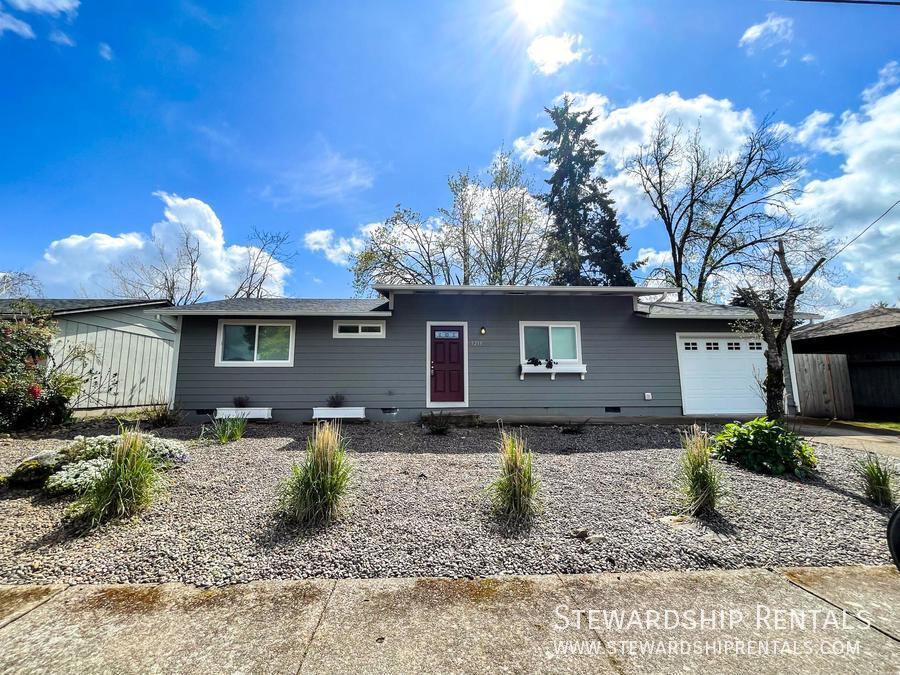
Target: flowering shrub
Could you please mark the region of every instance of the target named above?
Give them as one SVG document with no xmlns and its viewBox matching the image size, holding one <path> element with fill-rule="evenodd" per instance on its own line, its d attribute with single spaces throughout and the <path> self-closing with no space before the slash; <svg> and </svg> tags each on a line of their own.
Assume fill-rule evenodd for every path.
<svg viewBox="0 0 900 675">
<path fill-rule="evenodd" d="M 84 492 L 100 479 L 104 471 L 108 469 L 112 461 L 109 457 L 96 457 L 96 458 L 79 461 L 67 465 L 49 477 L 44 486 L 46 492 L 56 495 L 73 493 L 79 495 Z"/>
<path fill-rule="evenodd" d="M 24 301 L 14 317 L 0 321 L 0 407 L 0 429 L 40 428 L 60 424 L 70 416 L 70 401 L 81 389 L 81 379 L 67 372 L 64 366 L 86 357 L 83 348 L 71 349 L 63 359 L 65 364 L 56 363 L 51 354 L 51 344 L 58 327 L 47 313 L 42 313 Z"/>
<path fill-rule="evenodd" d="M 73 441 L 65 450 L 71 461 L 76 462 L 99 458 L 108 458 L 112 457 L 117 445 L 120 441 L 121 437 L 117 435 L 104 435 L 92 437 L 76 436 Z M 151 435 L 144 435 L 143 440 L 153 461 L 161 463 L 183 463 L 189 460 L 189 455 L 181 442 L 175 440 L 159 438 Z"/>
</svg>

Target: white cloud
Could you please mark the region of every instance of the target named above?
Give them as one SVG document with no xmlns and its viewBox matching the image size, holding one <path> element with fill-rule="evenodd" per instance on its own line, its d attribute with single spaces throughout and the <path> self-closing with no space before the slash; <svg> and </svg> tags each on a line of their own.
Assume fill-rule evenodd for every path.
<svg viewBox="0 0 900 675">
<path fill-rule="evenodd" d="M 589 132 L 607 154 L 599 170 L 607 178 L 619 213 L 638 224 L 645 223 L 652 219 L 653 213 L 635 179 L 622 171 L 627 158 L 633 155 L 641 145 L 649 142 L 654 125 L 661 114 L 667 115 L 671 122 L 692 130 L 699 124 L 704 141 L 712 153 L 737 151 L 746 135 L 755 126 L 754 117 L 749 109 L 737 110 L 729 99 L 715 99 L 705 94 L 686 99 L 676 92 L 658 95 L 646 100 L 639 100 L 626 106 L 616 107 L 601 93 L 568 92 L 574 110 L 592 109 L 596 119 Z M 527 135 L 513 140 L 513 147 L 526 162 L 537 159 L 536 151 L 541 147 L 540 136 L 544 129 L 539 128 Z"/>
<path fill-rule="evenodd" d="M 834 117 L 831 113 L 815 110 L 803 120 L 800 125 L 796 128 L 784 123 L 779 124 L 780 129 L 786 131 L 791 138 L 797 143 L 818 150 L 829 150 L 830 145 L 829 141 L 830 129 L 829 125 Z"/>
<path fill-rule="evenodd" d="M 810 53 L 809 53 L 802 55 L 801 60 L 803 63 L 810 64 L 814 63 L 816 59 L 815 55 L 814 55 Z"/>
<path fill-rule="evenodd" d="M 573 62 L 581 60 L 588 50 L 579 49 L 584 37 L 579 34 L 564 33 L 560 36 L 545 35 L 535 38 L 527 48 L 527 55 L 541 73 L 547 75 L 557 72 L 560 68 Z"/>
<path fill-rule="evenodd" d="M 111 284 L 108 274 L 109 266 L 131 260 L 149 260 L 156 254 L 154 241 L 169 249 L 176 247 L 185 230 L 197 241 L 200 250 L 199 275 L 208 299 L 220 298 L 233 292 L 240 279 L 249 254 L 257 249 L 242 245 L 227 245 L 222 224 L 210 205 L 196 198 L 183 198 L 171 193 L 159 192 L 154 194 L 164 202 L 164 219 L 152 225 L 150 233 L 134 232 L 112 235 L 96 232 L 86 236 L 76 234 L 52 242 L 45 252 L 38 273 L 49 286 L 63 289 L 82 288 L 91 293 L 109 292 Z M 273 295 L 283 295 L 285 279 L 291 272 L 286 266 L 275 263 L 273 273 L 266 290 Z"/>
<path fill-rule="evenodd" d="M 80 5 L 80 0 L 6 0 L 7 3 L 15 9 L 25 12 L 48 14 L 56 16 L 62 13 L 71 14 L 75 12 Z"/>
<path fill-rule="evenodd" d="M 767 49 L 777 45 L 790 43 L 793 39 L 793 20 L 770 12 L 763 22 L 752 25 L 746 29 L 737 46 L 745 48 L 748 54 L 752 54 L 759 49 Z"/>
<path fill-rule="evenodd" d="M 350 257 L 362 251 L 365 245 L 365 238 L 371 235 L 375 228 L 381 226 L 380 221 L 360 226 L 357 234 L 347 237 L 338 237 L 333 229 L 320 229 L 307 232 L 304 236 L 304 245 L 310 251 L 324 254 L 327 260 L 336 265 L 345 266 L 349 264 Z"/>
<path fill-rule="evenodd" d="M 359 159 L 345 156 L 334 150 L 322 137 L 314 142 L 310 152 L 312 158 L 301 162 L 294 168 L 281 172 L 275 181 L 264 188 L 261 193 L 261 197 L 276 206 L 292 205 L 309 206 L 327 202 L 343 201 L 355 193 L 371 188 L 374 184 L 375 172 L 367 163 Z"/>
<path fill-rule="evenodd" d="M 98 46 L 98 53 L 101 58 L 107 61 L 111 61 L 114 57 L 113 51 L 111 47 L 108 43 L 102 42 Z"/>
<path fill-rule="evenodd" d="M 896 63 L 892 62 L 882 69 L 878 83 L 864 91 L 865 102 L 859 110 L 844 112 L 824 147 L 829 151 L 843 157 L 840 176 L 809 181 L 797 206 L 798 214 L 830 226 L 834 235 L 846 240 L 856 235 L 900 197 L 900 88 L 896 88 Z M 837 300 L 851 309 L 862 309 L 880 299 L 894 304 L 900 297 L 900 209 L 895 209 L 847 249 L 837 260 L 847 275 L 848 281 L 831 289 Z"/>
<path fill-rule="evenodd" d="M 0 38 L 6 32 L 12 33 L 26 39 L 33 39 L 35 36 L 31 26 L 25 22 L 18 19 L 7 13 L 0 11 Z"/>
<path fill-rule="evenodd" d="M 896 61 L 891 61 L 884 66 L 879 72 L 879 77 L 876 83 L 865 89 L 862 93 L 863 100 L 869 103 L 880 97 L 888 90 L 900 84 L 900 64 Z"/>
<path fill-rule="evenodd" d="M 58 30 L 53 30 L 48 37 L 50 41 L 63 46 L 75 46 L 74 40 L 68 35 L 62 31 Z"/>
</svg>

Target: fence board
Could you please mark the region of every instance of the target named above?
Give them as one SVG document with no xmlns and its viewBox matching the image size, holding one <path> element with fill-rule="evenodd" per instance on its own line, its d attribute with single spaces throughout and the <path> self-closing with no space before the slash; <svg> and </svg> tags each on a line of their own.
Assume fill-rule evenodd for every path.
<svg viewBox="0 0 900 675">
<path fill-rule="evenodd" d="M 797 380 L 803 414 L 813 417 L 852 419 L 854 415 L 852 392 L 846 354 L 795 354 L 795 363 L 797 370 Z"/>
</svg>

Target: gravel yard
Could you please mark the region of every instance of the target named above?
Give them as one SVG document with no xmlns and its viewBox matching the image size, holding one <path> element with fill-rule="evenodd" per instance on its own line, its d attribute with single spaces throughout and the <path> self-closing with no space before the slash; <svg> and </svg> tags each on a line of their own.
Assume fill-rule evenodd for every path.
<svg viewBox="0 0 900 675">
<path fill-rule="evenodd" d="M 555 428 L 533 427 L 522 429 L 536 455 L 535 467 L 542 484 L 543 512 L 530 531 L 510 534 L 493 523 L 483 489 L 496 473 L 495 428 L 453 429 L 448 436 L 430 436 L 413 424 L 346 425 L 354 470 L 353 489 L 341 520 L 324 531 L 306 532 L 285 527 L 275 513 L 276 486 L 303 452 L 303 440 L 312 427 L 297 425 L 250 426 L 246 439 L 223 446 L 197 441 L 189 443 L 191 461 L 170 473 L 169 491 L 152 509 L 129 523 L 110 525 L 84 537 L 73 537 L 61 523 L 68 500 L 50 499 L 36 492 L 8 491 L 0 494 L 0 583 L 184 582 L 213 585 L 263 579 L 320 577 L 452 576 L 812 565 L 889 564 L 884 532 L 889 512 L 863 502 L 851 465 L 860 453 L 819 445 L 820 475 L 806 482 L 757 475 L 726 465 L 728 493 L 712 537 L 673 527 L 662 520 L 676 511 L 673 477 L 679 453 L 677 430 L 664 426 L 591 426 L 581 435 L 565 435 Z M 0 471 L 9 472 L 22 457 L 64 443 L 58 439 L 9 439 L 0 441 Z M 162 437 L 197 438 L 196 426 L 161 431 Z M 571 536 L 576 528 L 587 528 L 594 535 L 587 541 Z"/>
</svg>

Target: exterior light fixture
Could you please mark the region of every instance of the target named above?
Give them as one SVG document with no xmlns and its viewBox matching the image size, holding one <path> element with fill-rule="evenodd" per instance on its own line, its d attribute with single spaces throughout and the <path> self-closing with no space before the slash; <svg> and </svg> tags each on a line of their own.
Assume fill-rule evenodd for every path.
<svg viewBox="0 0 900 675">
<path fill-rule="evenodd" d="M 480 333 L 482 336 L 486 334 L 487 331 L 486 330 L 485 326 L 482 326 L 480 329 Z"/>
</svg>

